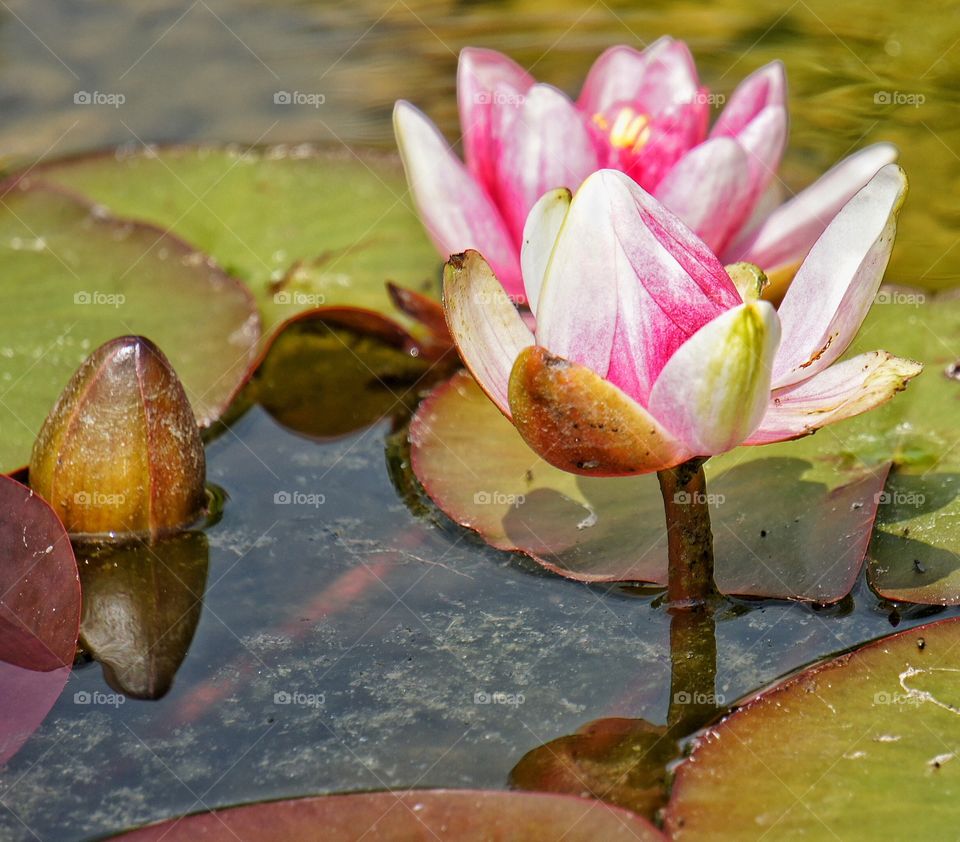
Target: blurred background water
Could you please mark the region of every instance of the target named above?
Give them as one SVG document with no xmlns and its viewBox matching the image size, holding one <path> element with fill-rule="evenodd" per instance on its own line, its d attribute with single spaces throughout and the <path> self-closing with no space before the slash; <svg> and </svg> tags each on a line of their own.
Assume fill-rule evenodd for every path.
<svg viewBox="0 0 960 842">
<path fill-rule="evenodd" d="M 217 805 L 316 792 L 411 786 L 505 786 L 509 770 L 526 751 L 604 715 L 664 720 L 669 687 L 668 615 L 645 594 L 571 584 L 483 546 L 473 535 L 407 507 L 391 483 L 384 457 L 387 422 L 335 442 L 315 442 L 284 429 L 257 407 L 209 449 L 210 477 L 231 495 L 223 521 L 210 529 L 206 595 L 192 643 L 171 690 L 158 701 L 83 702 L 111 692 L 95 662 L 78 669 L 46 722 L 0 776 L 0 839 L 91 839 L 136 823 Z M 319 142 L 392 148 L 391 110 L 395 98 L 412 99 L 456 141 L 455 74 L 458 49 L 466 45 L 494 46 L 574 96 L 591 61 L 616 42 L 641 47 L 664 33 L 688 40 L 707 86 L 725 96 L 746 73 L 777 57 L 786 63 L 790 83 L 791 137 L 783 174 L 786 190 L 797 190 L 847 153 L 882 139 L 898 144 L 912 185 L 889 278 L 939 289 L 960 279 L 960 202 L 960 3 L 862 0 L 583 2 L 527 0 L 343 2 L 219 0 L 0 0 L 0 153 L 13 165 L 103 146 L 170 141 Z M 860 583 L 852 598 L 828 611 L 792 604 L 734 603 L 718 619 L 718 691 L 727 702 L 805 663 L 891 630 L 890 612 Z M 279 487 L 325 494 L 324 510 L 270 505 Z M 478 692 L 523 695 L 514 707 L 477 703 Z M 280 92 L 304 94 L 317 105 L 277 103 Z M 894 621 L 918 622 L 936 610 L 918 609 Z M 314 699 L 302 705 L 283 700 L 283 693 Z"/>
<path fill-rule="evenodd" d="M 0 152 L 26 160 L 105 145 L 184 140 L 259 142 L 311 140 L 392 148 L 391 109 L 396 98 L 409 98 L 434 118 L 452 141 L 458 137 L 454 91 L 457 53 L 465 45 L 490 46 L 505 51 L 541 78 L 575 95 L 593 58 L 612 43 L 642 46 L 664 33 L 688 40 L 707 86 L 725 96 L 746 73 L 777 57 L 785 62 L 790 81 L 791 137 L 783 173 L 785 191 L 798 189 L 849 152 L 880 139 L 897 143 L 912 186 L 891 271 L 891 279 L 936 288 L 952 285 L 960 275 L 960 251 L 955 248 L 960 210 L 954 198 L 960 185 L 960 3 L 950 0 L 875 2 L 871 0 L 754 0 L 652 0 L 648 2 L 543 0 L 399 0 L 395 2 L 288 0 L 259 3 L 248 0 L 5 0 L 0 7 Z M 122 106 L 74 103 L 81 92 L 124 96 Z M 277 92 L 312 94 L 317 105 L 276 104 Z"/>
</svg>

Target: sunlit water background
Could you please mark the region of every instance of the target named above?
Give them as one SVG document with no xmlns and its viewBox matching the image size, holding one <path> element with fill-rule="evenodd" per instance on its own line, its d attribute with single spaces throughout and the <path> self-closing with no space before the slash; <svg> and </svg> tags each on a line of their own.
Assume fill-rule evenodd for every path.
<svg viewBox="0 0 960 842">
<path fill-rule="evenodd" d="M 668 618 L 648 597 L 565 582 L 492 550 L 450 523 L 411 512 L 390 482 L 383 453 L 387 423 L 329 444 L 294 436 L 256 407 L 209 448 L 210 477 L 231 495 L 223 520 L 210 530 L 209 575 L 200 625 L 173 688 L 161 701 L 95 705 L 75 703 L 76 693 L 110 692 L 96 663 L 79 668 L 41 729 L 0 776 L 0 839 L 83 839 L 186 811 L 245 801 L 319 792 L 409 786 L 504 787 L 509 770 L 526 751 L 604 715 L 665 719 L 669 685 Z M 725 96 L 746 73 L 775 57 L 785 60 L 791 85 L 791 143 L 782 175 L 785 193 L 796 190 L 841 157 L 871 142 L 890 140 L 899 145 L 912 188 L 889 278 L 934 289 L 957 283 L 960 169 L 960 4 L 892 2 L 593 2 L 323 2 L 6 0 L 0 7 L 0 155 L 23 163 L 100 146 L 176 140 L 267 142 L 308 140 L 390 148 L 392 102 L 401 96 L 417 103 L 456 139 L 454 85 L 457 50 L 469 44 L 500 48 L 573 95 L 593 57 L 614 42 L 640 46 L 665 32 L 689 41 L 708 87 Z M 861 583 L 851 600 L 832 610 L 763 602 L 724 611 L 718 619 L 719 692 L 728 702 L 804 663 L 892 630 L 888 610 Z M 281 488 L 325 495 L 323 507 L 275 506 L 272 495 Z M 476 693 L 522 694 L 522 706 L 477 704 Z M 300 92 L 322 105 L 286 105 L 275 102 L 277 92 Z M 322 705 L 279 704 L 278 692 L 322 697 Z M 74 102 L 93 92 L 124 101 L 120 107 Z"/>
</svg>

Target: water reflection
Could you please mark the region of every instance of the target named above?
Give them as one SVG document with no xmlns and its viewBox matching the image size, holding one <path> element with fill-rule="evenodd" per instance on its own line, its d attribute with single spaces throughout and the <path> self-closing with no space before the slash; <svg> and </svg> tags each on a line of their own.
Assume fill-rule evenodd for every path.
<svg viewBox="0 0 960 842">
<path fill-rule="evenodd" d="M 83 596 L 80 644 L 101 664 L 105 681 L 112 689 L 127 696 L 142 699 L 160 699 L 170 690 L 176 673 L 187 653 L 199 621 L 207 576 L 209 555 L 207 537 L 203 532 L 187 532 L 150 545 L 143 543 L 115 546 L 77 547 L 77 557 Z"/>
</svg>

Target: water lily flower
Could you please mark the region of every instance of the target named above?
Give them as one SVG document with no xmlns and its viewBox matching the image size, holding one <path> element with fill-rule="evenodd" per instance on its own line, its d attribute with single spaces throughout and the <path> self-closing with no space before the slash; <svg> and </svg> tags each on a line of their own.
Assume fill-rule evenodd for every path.
<svg viewBox="0 0 960 842">
<path fill-rule="evenodd" d="M 764 274 L 747 263 L 725 268 L 715 254 L 668 209 L 621 171 L 604 169 L 589 176 L 574 196 L 562 189 L 548 192 L 537 202 L 525 224 L 521 262 L 526 295 L 535 314 L 535 330 L 528 327 L 484 258 L 474 250 L 451 258 L 444 271 L 444 303 L 448 325 L 463 360 L 485 392 L 542 458 L 561 469 L 580 474 L 611 476 L 661 471 L 744 444 L 757 445 L 801 437 L 823 426 L 865 412 L 890 398 L 921 370 L 920 365 L 879 350 L 838 362 L 866 318 L 888 262 L 907 182 L 901 168 L 892 164 L 883 167 L 833 218 L 804 259 L 779 308 L 760 298 Z"/>
<path fill-rule="evenodd" d="M 700 83 L 691 53 L 685 43 L 664 37 L 642 51 L 619 45 L 605 51 L 591 67 L 576 103 L 556 88 L 539 82 L 510 58 L 492 50 L 467 48 L 460 55 L 457 89 L 465 162 L 460 161 L 436 127 L 417 108 L 401 100 L 394 111 L 395 132 L 413 197 L 426 228 L 442 257 L 471 248 L 482 253 L 511 297 L 522 299 L 524 292 L 519 259 L 526 217 L 542 194 L 562 186 L 575 191 L 589 174 L 605 167 L 625 172 L 683 220 L 724 262 L 747 261 L 760 265 L 772 278 L 789 278 L 831 218 L 882 166 L 896 159 L 895 147 L 880 143 L 846 159 L 815 184 L 775 210 L 768 205 L 787 135 L 786 85 L 782 63 L 774 62 L 749 75 L 736 89 L 708 133 L 711 96 Z"/>
</svg>

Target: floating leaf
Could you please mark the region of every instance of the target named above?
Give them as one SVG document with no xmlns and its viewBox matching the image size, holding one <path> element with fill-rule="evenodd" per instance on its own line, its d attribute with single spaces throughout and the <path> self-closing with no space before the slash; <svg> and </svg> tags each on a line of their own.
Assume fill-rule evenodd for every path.
<svg viewBox="0 0 960 842">
<path fill-rule="evenodd" d="M 960 619 L 953 618 L 894 635 L 809 669 L 748 701 L 741 709 L 701 736 L 690 758 L 678 767 L 665 823 L 674 840 L 845 839 L 951 839 L 960 820 L 960 746 L 957 741 L 960 707 L 958 652 L 960 648 Z"/>
<path fill-rule="evenodd" d="M 301 842 L 397 842 L 441 842 L 487 842 L 494 839 L 503 842 L 592 842 L 603 840 L 631 842 L 664 841 L 662 834 L 645 820 L 626 811 L 597 802 L 568 796 L 467 790 L 417 790 L 405 792 L 383 792 L 315 797 L 246 805 L 164 822 L 122 835 L 130 842 L 194 840 L 259 842 L 297 840 Z"/>
<path fill-rule="evenodd" d="M 865 454 L 881 448 L 891 455 L 895 465 L 879 505 L 875 535 L 869 551 L 869 580 L 876 592 L 889 599 L 932 604 L 960 604 L 960 431 L 957 424 L 960 410 L 960 297 L 946 295 L 931 299 L 918 291 L 883 289 L 858 340 L 858 347 L 886 347 L 925 363 L 925 371 L 911 385 L 905 394 L 855 423 L 844 437 L 853 451 Z"/>
<path fill-rule="evenodd" d="M 452 519 L 479 532 L 494 547 L 525 552 L 550 570 L 581 581 L 641 581 L 665 584 L 667 559 L 663 507 L 656 475 L 622 478 L 587 478 L 565 473 L 546 464 L 528 446 L 467 375 L 462 373 L 437 389 L 419 408 L 410 428 L 412 468 L 432 499 Z M 739 449 L 707 463 L 715 545 L 717 584 L 724 592 L 755 596 L 791 597 L 826 603 L 839 600 L 848 593 L 860 571 L 887 465 L 837 467 L 838 458 L 831 450 L 832 439 L 822 436 L 776 445 Z"/>
<path fill-rule="evenodd" d="M 242 150 L 234 147 L 175 147 L 83 156 L 36 168 L 36 176 L 83 193 L 122 216 L 147 221 L 172 231 L 208 254 L 251 287 L 260 305 L 266 333 L 297 313 L 322 305 L 359 307 L 397 315 L 384 284 L 388 279 L 419 292 L 435 292 L 440 263 L 410 204 L 404 175 L 396 156 L 315 149 L 305 146 Z"/>
<path fill-rule="evenodd" d="M 13 479 L 0 476 L 0 639 L 0 755 L 0 765 L 8 760 L 42 721 L 65 685 L 75 653 L 80 617 L 80 590 L 75 559 L 68 536 L 53 512 L 42 499 Z"/>
<path fill-rule="evenodd" d="M 428 359 L 421 344 L 396 323 L 372 311 L 350 308 L 329 307 L 306 313 L 291 320 L 275 338 L 258 368 L 249 394 L 284 426 L 304 435 L 322 440 L 341 436 L 370 425 L 386 415 L 409 414 L 416 402 L 416 393 L 426 375 L 437 376 L 458 360 L 452 352 L 444 365 L 436 366 L 437 360 Z"/>
<path fill-rule="evenodd" d="M 589 723 L 575 733 L 551 741 L 528 752 L 510 772 L 510 785 L 518 789 L 533 791 L 564 792 L 593 797 L 651 818 L 667 800 L 666 766 L 679 755 L 677 743 L 665 726 L 658 726 L 641 719 L 607 718 Z"/>
<path fill-rule="evenodd" d="M 0 286 L 0 384 L 3 391 L 0 407 L 0 471 L 8 472 L 26 464 L 41 424 L 74 371 L 94 348 L 113 337 L 134 332 L 146 336 L 164 349 L 185 387 L 199 421 L 205 425 L 220 415 L 241 385 L 256 354 L 259 327 L 254 305 L 244 288 L 180 240 L 155 228 L 111 218 L 62 192 L 22 182 L 5 192 L 0 207 L 0 257 L 5 271 Z"/>
</svg>

